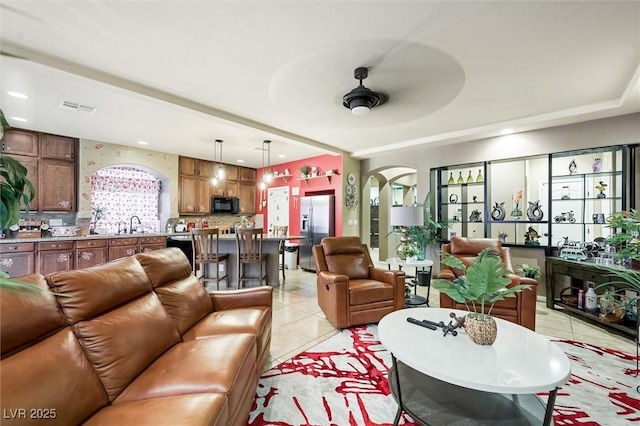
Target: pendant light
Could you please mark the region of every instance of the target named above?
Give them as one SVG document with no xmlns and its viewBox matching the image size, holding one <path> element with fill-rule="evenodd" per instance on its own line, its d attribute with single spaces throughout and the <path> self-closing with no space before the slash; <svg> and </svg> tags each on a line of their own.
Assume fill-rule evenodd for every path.
<svg viewBox="0 0 640 426">
<path fill-rule="evenodd" d="M 266 184 L 270 184 L 273 179 L 273 173 L 270 166 L 270 147 L 271 141 L 269 140 L 264 140 L 263 143 L 263 155 L 264 157 L 265 147 L 266 144 L 267 160 L 267 170 L 264 172 L 263 177 L 265 181 Z"/>
<path fill-rule="evenodd" d="M 212 181 L 213 185 L 217 185 L 219 181 L 220 182 L 225 180 L 226 171 L 224 166 L 222 162 L 222 146 L 223 140 L 216 138 L 214 147 L 213 170 L 213 174 Z M 216 165 L 217 153 L 219 148 L 220 153 L 218 161 Z"/>
</svg>

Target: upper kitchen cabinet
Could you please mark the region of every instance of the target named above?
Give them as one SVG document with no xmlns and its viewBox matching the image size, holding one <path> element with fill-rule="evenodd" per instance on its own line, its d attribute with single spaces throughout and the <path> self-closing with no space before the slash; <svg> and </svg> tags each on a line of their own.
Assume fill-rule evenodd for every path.
<svg viewBox="0 0 640 426">
<path fill-rule="evenodd" d="M 255 184 L 256 182 L 257 177 L 257 173 L 256 169 L 241 167 L 239 169 L 239 178 L 240 182 L 252 183 Z"/>
<path fill-rule="evenodd" d="M 30 206 L 30 210 L 75 212 L 77 207 L 76 203 L 77 195 L 77 166 L 76 162 L 78 145 L 78 139 L 18 129 L 7 129 L 2 145 L 2 152 L 21 162 L 28 170 L 27 176 L 36 189 L 36 197 Z"/>
<path fill-rule="evenodd" d="M 227 181 L 238 181 L 239 175 L 239 171 L 240 167 L 236 166 L 228 165 L 224 165 L 226 178 Z"/>
<path fill-rule="evenodd" d="M 209 178 L 213 176 L 213 162 L 210 161 L 181 156 L 179 159 L 179 174 L 187 176 L 194 176 L 205 177 Z"/>
<path fill-rule="evenodd" d="M 67 137 L 47 134 L 41 133 L 39 136 L 40 141 L 41 153 L 42 158 L 56 159 L 72 161 L 76 158 L 76 148 L 75 139 Z"/>
<path fill-rule="evenodd" d="M 38 133 L 19 129 L 7 129 L 2 142 L 2 153 L 12 155 L 21 155 L 33 157 L 38 157 Z"/>
<path fill-rule="evenodd" d="M 601 241 L 610 235 L 612 230 L 606 225 L 606 219 L 611 213 L 623 210 L 626 206 L 625 199 L 627 177 L 625 164 L 626 148 L 620 146 L 606 148 L 553 154 L 551 162 L 551 233 L 554 244 L 562 243 L 566 238 L 570 241 Z"/>
</svg>

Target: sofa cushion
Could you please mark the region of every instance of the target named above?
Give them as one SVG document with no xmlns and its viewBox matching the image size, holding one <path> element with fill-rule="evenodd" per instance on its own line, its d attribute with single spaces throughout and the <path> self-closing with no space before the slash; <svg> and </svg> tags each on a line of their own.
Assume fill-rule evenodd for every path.
<svg viewBox="0 0 640 426">
<path fill-rule="evenodd" d="M 22 425 L 43 424 L 75 425 L 80 423 L 102 407 L 107 406 L 107 397 L 98 377 L 92 367 L 70 327 L 68 326 L 53 335 L 2 360 L 0 364 L 0 375 L 2 379 L 0 383 L 1 404 L 3 412 L 2 425 L 18 424 Z M 11 410 L 21 409 L 26 409 L 26 416 L 11 419 Z M 49 419 L 32 417 L 29 409 L 42 409 L 38 414 L 42 416 L 48 415 Z M 33 311 L 34 316 L 38 316 L 38 312 Z M 30 321 L 27 315 L 24 321 Z M 20 416 L 14 411 L 14 417 Z"/>
<path fill-rule="evenodd" d="M 367 279 L 360 279 L 356 280 L 351 280 L 349 284 L 349 305 L 360 305 L 383 301 L 393 301 L 395 294 L 395 288 L 393 285 L 379 281 Z"/>
<path fill-rule="evenodd" d="M 116 400 L 116 403 L 146 399 L 197 393 L 220 393 L 227 396 L 230 410 L 241 405 L 242 393 L 248 382 L 255 388 L 257 377 L 255 372 L 256 356 L 256 345 L 254 336 L 247 334 L 227 334 L 182 342 L 174 346 L 139 375 L 122 393 Z"/>
<path fill-rule="evenodd" d="M 176 325 L 181 335 L 185 333 L 200 320 L 213 311 L 213 303 L 206 290 L 200 282 L 194 275 L 189 276 L 168 284 L 156 287 L 155 290 L 162 304 Z"/>
<path fill-rule="evenodd" d="M 20 280 L 32 284 L 41 291 L 33 291 L 17 292 L 6 290 L 2 290 L 0 301 L 0 347 L 3 356 L 24 345 L 45 337 L 67 325 L 66 320 L 54 296 L 49 290 L 47 283 L 42 275 L 35 274 L 19 278 Z"/>
<path fill-rule="evenodd" d="M 129 383 L 169 348 L 181 340 L 177 329 L 155 293 L 151 292 L 122 306 L 93 319 L 79 322 L 74 326 L 77 335 L 85 349 L 105 388 L 110 401 L 114 400 Z"/>
<path fill-rule="evenodd" d="M 202 393 L 151 399 L 114 404 L 103 409 L 87 421 L 83 426 L 112 425 L 159 425 L 176 426 L 181 425 L 188 426 L 215 425 L 224 426 L 228 425 L 228 410 L 226 397 L 221 394 Z"/>
<path fill-rule="evenodd" d="M 367 257 L 364 252 L 363 246 L 359 237 L 326 237 L 321 242 L 327 267 L 330 272 L 340 274 L 347 275 L 350 279 L 369 278 L 369 263 Z"/>
<path fill-rule="evenodd" d="M 192 268 L 187 257 L 181 250 L 176 247 L 172 247 L 139 254 L 135 256 L 143 267 L 151 282 L 154 287 L 186 278 L 192 273 Z"/>
<path fill-rule="evenodd" d="M 132 257 L 126 257 L 101 265 L 85 269 L 54 273 L 47 276 L 47 280 L 54 291 L 64 294 L 64 297 L 57 297 L 70 324 L 93 317 L 114 308 L 151 290 L 151 284 L 144 270 L 138 261 Z"/>
</svg>

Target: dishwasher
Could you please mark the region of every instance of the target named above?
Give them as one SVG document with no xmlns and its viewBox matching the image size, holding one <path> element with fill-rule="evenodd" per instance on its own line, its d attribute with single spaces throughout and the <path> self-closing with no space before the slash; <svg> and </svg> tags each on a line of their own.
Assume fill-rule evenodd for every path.
<svg viewBox="0 0 640 426">
<path fill-rule="evenodd" d="M 187 257 L 193 269 L 193 250 L 191 236 L 189 235 L 174 235 L 172 236 L 167 236 L 167 247 L 176 247 L 183 251 Z"/>
</svg>

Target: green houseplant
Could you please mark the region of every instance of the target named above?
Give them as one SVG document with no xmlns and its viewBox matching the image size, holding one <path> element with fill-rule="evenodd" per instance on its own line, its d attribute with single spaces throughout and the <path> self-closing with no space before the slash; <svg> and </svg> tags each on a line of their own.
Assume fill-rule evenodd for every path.
<svg viewBox="0 0 640 426">
<path fill-rule="evenodd" d="M 525 263 L 516 267 L 516 272 L 524 274 L 525 277 L 535 279 L 539 277 L 541 273 L 541 271 L 539 267 L 529 265 Z"/>
<path fill-rule="evenodd" d="M 640 304 L 640 273 L 634 271 L 619 269 L 612 267 L 602 266 L 601 268 L 606 275 L 612 277 L 612 280 L 595 286 L 594 290 L 613 285 L 621 285 L 621 287 L 616 288 L 612 293 L 619 301 L 618 305 L 622 307 L 624 312 L 629 313 L 633 312 L 636 316 L 640 314 L 639 310 Z M 636 297 L 629 297 L 623 298 L 623 294 L 625 293 L 625 289 L 631 289 L 636 293 Z"/>
<path fill-rule="evenodd" d="M 450 267 L 461 270 L 466 272 L 452 281 L 439 279 L 433 281 L 432 286 L 437 290 L 446 294 L 458 303 L 464 303 L 470 314 L 465 317 L 465 327 L 469 336 L 475 343 L 485 345 L 493 344 L 497 335 L 497 327 L 495 321 L 490 315 L 495 302 L 510 297 L 515 297 L 516 293 L 532 287 L 527 284 L 521 284 L 508 287 L 512 279 L 506 276 L 512 272 L 506 269 L 498 253 L 489 249 L 485 249 L 478 254 L 474 263 L 468 267 L 458 258 L 449 254 L 445 254 L 442 263 Z"/>
<path fill-rule="evenodd" d="M 640 211 L 636 209 L 629 209 L 631 210 L 612 213 L 607 219 L 608 224 L 607 227 L 614 229 L 615 233 L 609 236 L 606 241 L 607 244 L 616 248 L 615 260 L 629 260 L 633 269 L 637 269 L 640 261 Z"/>
<path fill-rule="evenodd" d="M 419 260 L 424 260 L 425 256 L 425 251 L 428 245 L 438 242 L 440 239 L 442 229 L 450 227 L 451 225 L 447 219 L 439 221 L 435 220 L 435 216 L 433 212 L 435 211 L 435 199 L 432 193 L 430 191 L 426 196 L 422 205 L 423 209 L 423 225 L 409 227 L 409 233 L 412 242 L 418 249 L 418 256 Z"/>
</svg>

